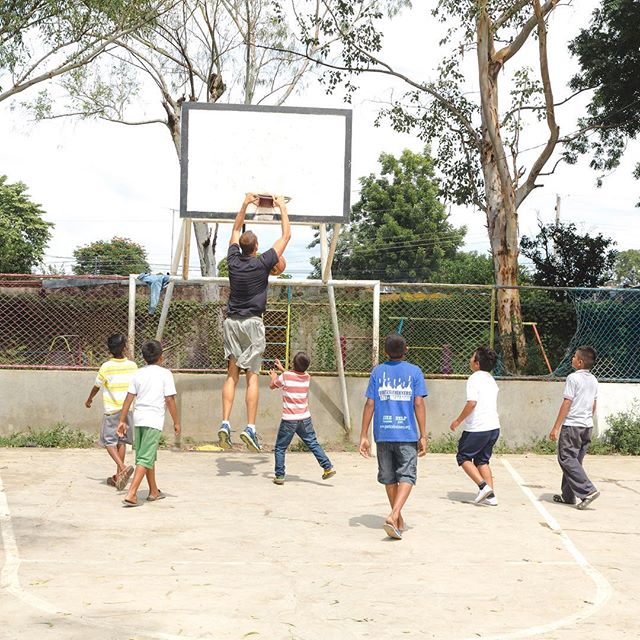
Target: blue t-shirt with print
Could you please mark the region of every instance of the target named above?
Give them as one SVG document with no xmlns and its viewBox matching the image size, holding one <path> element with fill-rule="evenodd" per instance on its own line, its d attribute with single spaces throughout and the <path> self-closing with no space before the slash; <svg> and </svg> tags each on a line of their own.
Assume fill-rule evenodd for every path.
<svg viewBox="0 0 640 640">
<path fill-rule="evenodd" d="M 372 371 L 366 393 L 366 397 L 374 400 L 373 434 L 376 442 L 414 442 L 420 439 L 414 410 L 414 399 L 419 396 L 427 396 L 427 390 L 423 374 L 420 368 L 405 361 L 387 361 L 375 367 Z"/>
</svg>

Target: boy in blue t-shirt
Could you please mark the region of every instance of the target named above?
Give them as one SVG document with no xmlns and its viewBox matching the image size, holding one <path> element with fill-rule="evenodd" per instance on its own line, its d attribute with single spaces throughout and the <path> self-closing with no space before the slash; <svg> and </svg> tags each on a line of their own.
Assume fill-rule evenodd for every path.
<svg viewBox="0 0 640 640">
<path fill-rule="evenodd" d="M 417 458 L 426 454 L 426 414 L 424 398 L 427 394 L 424 376 L 420 368 L 404 361 L 407 350 L 406 340 L 400 334 L 392 333 L 385 338 L 385 352 L 390 360 L 373 368 L 366 393 L 366 401 L 363 412 L 359 451 L 363 457 L 370 457 L 369 427 L 373 417 L 373 436 L 377 445 L 378 481 L 384 485 L 392 509 L 383 527 L 389 538 L 401 539 L 404 526 L 401 510 L 416 482 L 417 470 Z"/>
</svg>

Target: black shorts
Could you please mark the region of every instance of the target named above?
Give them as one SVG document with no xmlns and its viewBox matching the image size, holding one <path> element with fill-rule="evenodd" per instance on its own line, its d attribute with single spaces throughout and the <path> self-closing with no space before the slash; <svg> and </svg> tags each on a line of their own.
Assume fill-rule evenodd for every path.
<svg viewBox="0 0 640 640">
<path fill-rule="evenodd" d="M 500 433 L 500 429 L 494 429 L 494 430 L 475 432 L 464 431 L 458 443 L 458 451 L 456 457 L 458 465 L 462 465 L 466 461 L 472 461 L 476 466 L 481 465 L 488 464 L 492 454 L 493 448 L 499 437 Z"/>
</svg>

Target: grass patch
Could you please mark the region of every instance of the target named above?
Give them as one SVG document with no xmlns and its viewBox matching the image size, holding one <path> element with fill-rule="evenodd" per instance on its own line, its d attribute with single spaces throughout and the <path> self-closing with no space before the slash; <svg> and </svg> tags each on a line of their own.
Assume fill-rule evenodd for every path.
<svg viewBox="0 0 640 640">
<path fill-rule="evenodd" d="M 29 428 L 25 431 L 14 433 L 8 436 L 0 436 L 0 446 L 5 447 L 30 447 L 53 448 L 91 448 L 95 446 L 96 438 L 80 430 L 70 428 L 66 423 L 60 422 L 48 429 L 36 430 Z"/>
</svg>

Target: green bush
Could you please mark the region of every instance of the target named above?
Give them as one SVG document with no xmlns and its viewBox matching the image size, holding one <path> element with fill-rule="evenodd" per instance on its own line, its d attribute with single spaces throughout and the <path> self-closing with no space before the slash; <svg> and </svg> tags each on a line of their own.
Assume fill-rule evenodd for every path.
<svg viewBox="0 0 640 640">
<path fill-rule="evenodd" d="M 48 429 L 34 431 L 30 428 L 23 432 L 19 432 L 6 436 L 0 436 L 0 446 L 9 447 L 32 447 L 55 448 L 92 448 L 95 444 L 95 438 L 80 430 L 72 429 L 65 423 L 60 422 Z"/>
<path fill-rule="evenodd" d="M 640 401 L 634 400 L 631 409 L 610 416 L 607 420 L 609 427 L 604 436 L 603 441 L 607 445 L 616 453 L 627 455 L 640 455 Z"/>
</svg>

